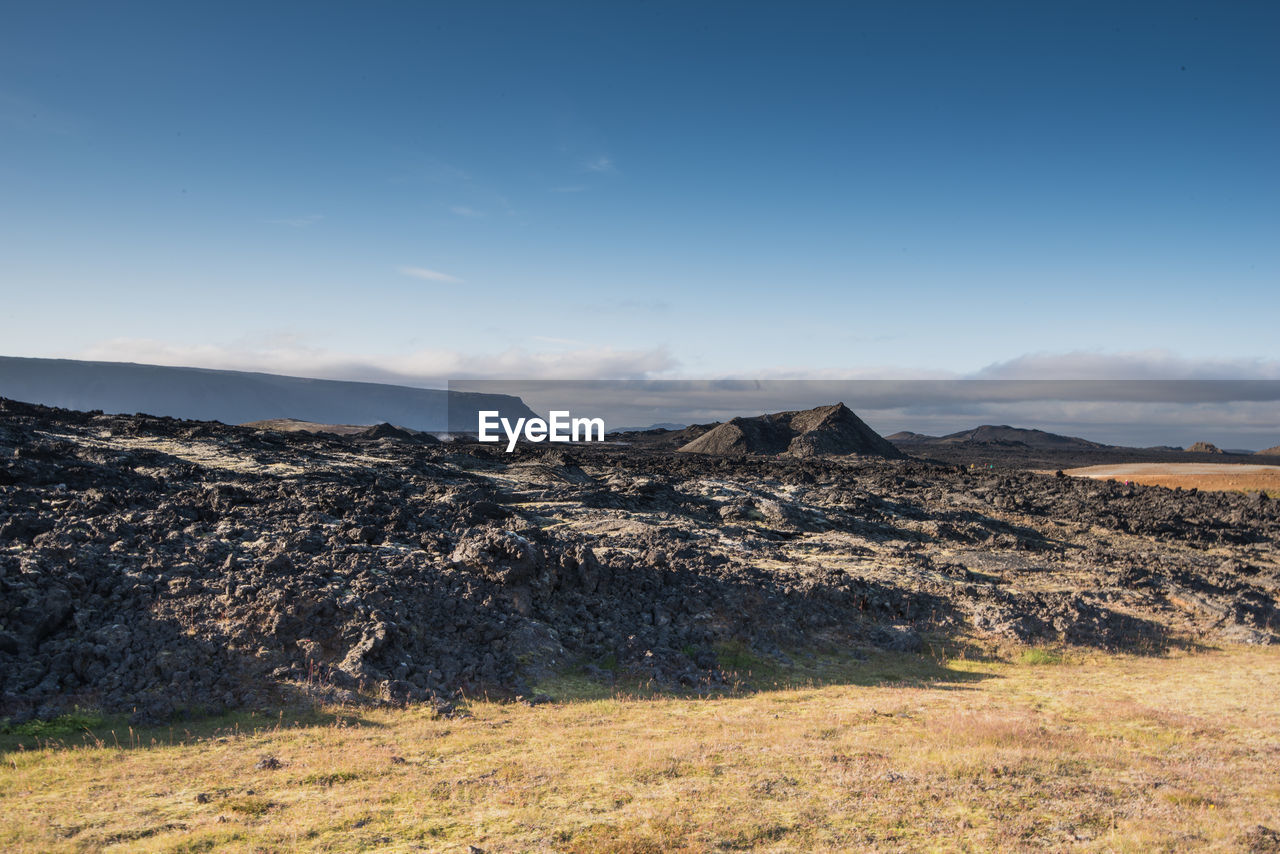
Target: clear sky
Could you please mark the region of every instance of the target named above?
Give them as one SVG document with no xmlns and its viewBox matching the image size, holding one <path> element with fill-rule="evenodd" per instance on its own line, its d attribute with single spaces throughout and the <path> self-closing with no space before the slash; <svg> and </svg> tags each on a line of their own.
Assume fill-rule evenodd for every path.
<svg viewBox="0 0 1280 854">
<path fill-rule="evenodd" d="M 0 18 L 0 354 L 102 358 L 421 382 L 453 376 L 999 375 L 1005 362 L 1052 374 L 1087 364 L 1096 376 L 1115 369 L 1280 377 L 1280 7 L 1277 3 L 695 3 L 683 2 L 73 3 L 9 1 Z"/>
</svg>

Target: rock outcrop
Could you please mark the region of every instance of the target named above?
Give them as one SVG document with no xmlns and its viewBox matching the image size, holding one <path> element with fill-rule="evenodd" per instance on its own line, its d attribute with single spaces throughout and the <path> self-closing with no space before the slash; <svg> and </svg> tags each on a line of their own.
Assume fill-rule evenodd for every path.
<svg viewBox="0 0 1280 854">
<path fill-rule="evenodd" d="M 753 417 L 739 417 L 719 425 L 680 448 L 680 452 L 723 455 L 786 455 L 798 457 L 845 455 L 855 454 L 895 459 L 902 456 L 899 450 L 867 425 L 842 403 L 807 410 L 784 412 Z"/>
</svg>

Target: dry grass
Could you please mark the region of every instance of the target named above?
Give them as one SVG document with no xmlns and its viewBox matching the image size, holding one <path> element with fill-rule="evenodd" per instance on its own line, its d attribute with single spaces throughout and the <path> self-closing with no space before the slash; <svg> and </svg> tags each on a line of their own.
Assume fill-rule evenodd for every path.
<svg viewBox="0 0 1280 854">
<path fill-rule="evenodd" d="M 1135 463 L 1131 464 L 1091 466 L 1066 470 L 1067 475 L 1136 483 L 1146 485 L 1188 489 L 1195 488 L 1205 491 L 1267 492 L 1271 497 L 1280 497 L 1280 466 L 1251 464 L 1209 463 Z"/>
<path fill-rule="evenodd" d="M 422 711 L 331 710 L 310 720 L 227 719 L 192 730 L 129 731 L 115 726 L 36 745 L 32 737 L 0 736 L 0 851 L 467 851 L 472 844 L 488 852 L 542 850 L 581 852 L 1072 849 L 1118 851 L 1239 850 L 1249 829 L 1280 822 L 1280 649 L 1226 649 L 1168 657 L 1013 655 L 1002 661 L 951 660 L 922 666 L 918 658 L 884 656 L 831 671 L 845 682 L 710 699 L 611 697 L 531 706 L 473 702 L 467 718 L 437 719 Z M 279 757 L 279 769 L 254 768 L 264 756 Z"/>
</svg>

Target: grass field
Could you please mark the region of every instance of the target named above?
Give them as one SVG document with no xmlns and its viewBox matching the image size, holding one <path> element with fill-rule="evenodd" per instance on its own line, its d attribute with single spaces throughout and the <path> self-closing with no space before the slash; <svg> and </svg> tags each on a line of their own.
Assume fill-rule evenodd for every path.
<svg viewBox="0 0 1280 854">
<path fill-rule="evenodd" d="M 780 678 L 817 679 L 819 683 L 704 699 L 610 695 L 570 679 L 549 688 L 564 700 L 535 706 L 471 701 L 461 717 L 439 718 L 424 710 L 328 709 L 306 717 L 237 717 L 137 732 L 120 723 L 87 718 L 14 728 L 0 739 L 0 851 L 140 851 L 540 851 L 595 852 L 1077 849 L 1095 851 L 1271 850 L 1268 828 L 1280 830 L 1280 648 L 1233 648 L 1150 658 L 1030 649 L 982 659 L 882 655 L 865 660 L 813 658 L 797 673 L 752 672 L 756 685 Z"/>
</svg>

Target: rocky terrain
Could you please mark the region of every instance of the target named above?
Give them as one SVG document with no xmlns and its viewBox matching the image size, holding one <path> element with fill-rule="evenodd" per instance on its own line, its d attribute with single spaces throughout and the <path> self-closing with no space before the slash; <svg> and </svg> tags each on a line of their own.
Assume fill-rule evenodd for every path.
<svg viewBox="0 0 1280 854">
<path fill-rule="evenodd" d="M 1166 489 L 905 459 L 871 457 L 711 455 L 637 445 L 522 447 L 513 455 L 479 444 L 421 442 L 396 430 L 359 435 L 274 431 L 161 418 L 65 411 L 0 400 L 0 717 L 50 716 L 78 704 L 151 720 L 305 696 L 342 700 L 446 702 L 459 693 L 535 697 L 539 681 L 558 672 L 707 691 L 725 683 L 724 649 L 744 646 L 782 661 L 818 644 L 915 650 L 931 639 L 1049 642 L 1141 651 L 1202 642 L 1271 643 L 1277 638 L 1280 508 L 1263 497 Z"/>
</svg>

